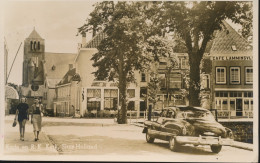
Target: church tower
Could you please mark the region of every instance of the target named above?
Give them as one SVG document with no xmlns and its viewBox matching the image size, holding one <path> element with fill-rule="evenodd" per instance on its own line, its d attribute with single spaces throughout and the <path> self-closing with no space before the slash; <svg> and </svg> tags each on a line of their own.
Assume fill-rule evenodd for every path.
<svg viewBox="0 0 260 163">
<path fill-rule="evenodd" d="M 39 35 L 35 29 L 33 29 L 33 30 L 29 36 L 29 37 L 25 39 L 24 44 L 24 52 L 23 71 L 23 81 L 22 85 L 26 87 L 33 85 L 43 85 L 44 81 L 44 74 L 43 65 L 45 58 L 45 43 L 43 38 Z"/>
</svg>

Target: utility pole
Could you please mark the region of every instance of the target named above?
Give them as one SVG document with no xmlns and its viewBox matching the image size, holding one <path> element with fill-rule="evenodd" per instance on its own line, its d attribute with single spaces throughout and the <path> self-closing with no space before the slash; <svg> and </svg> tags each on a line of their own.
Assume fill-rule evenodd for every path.
<svg viewBox="0 0 260 163">
<path fill-rule="evenodd" d="M 14 63 L 15 61 L 19 51 L 22 44 L 22 41 L 18 49 L 14 59 L 13 61 L 10 69 L 7 77 L 6 82 L 7 83 L 9 77 Z"/>
</svg>

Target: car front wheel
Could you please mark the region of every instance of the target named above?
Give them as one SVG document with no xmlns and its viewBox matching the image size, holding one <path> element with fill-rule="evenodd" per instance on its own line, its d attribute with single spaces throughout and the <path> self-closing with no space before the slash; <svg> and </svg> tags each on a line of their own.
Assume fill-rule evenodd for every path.
<svg viewBox="0 0 260 163">
<path fill-rule="evenodd" d="M 175 151 L 177 151 L 179 149 L 180 145 L 179 144 L 174 137 L 171 137 L 169 141 L 169 146 L 170 150 Z"/>
<path fill-rule="evenodd" d="M 149 143 L 153 143 L 155 139 L 151 137 L 150 136 L 147 130 L 146 135 L 146 141 Z"/>
<path fill-rule="evenodd" d="M 222 145 L 211 145 L 211 149 L 213 153 L 219 153 L 221 151 L 222 147 Z"/>
</svg>

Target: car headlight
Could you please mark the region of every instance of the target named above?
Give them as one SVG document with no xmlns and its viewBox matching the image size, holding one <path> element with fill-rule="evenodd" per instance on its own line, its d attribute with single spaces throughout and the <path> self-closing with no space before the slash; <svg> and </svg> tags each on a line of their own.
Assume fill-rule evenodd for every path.
<svg viewBox="0 0 260 163">
<path fill-rule="evenodd" d="M 185 135 L 187 134 L 187 130 L 185 125 L 182 130 L 182 134 Z"/>
</svg>

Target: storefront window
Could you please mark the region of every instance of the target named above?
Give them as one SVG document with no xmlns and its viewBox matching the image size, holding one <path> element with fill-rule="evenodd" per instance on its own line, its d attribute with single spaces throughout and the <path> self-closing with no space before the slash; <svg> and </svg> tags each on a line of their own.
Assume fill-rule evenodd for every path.
<svg viewBox="0 0 260 163">
<path fill-rule="evenodd" d="M 100 109 L 101 94 L 101 90 L 99 89 L 87 89 L 87 107 L 88 111 L 96 110 L 99 111 Z"/>
<path fill-rule="evenodd" d="M 117 106 L 118 102 L 117 97 L 118 99 L 118 90 L 116 89 L 105 89 L 104 92 L 104 109 L 107 110 L 117 110 Z"/>
<path fill-rule="evenodd" d="M 135 89 L 128 89 L 127 91 L 127 95 L 129 99 L 136 97 L 135 96 Z M 129 101 L 127 106 L 127 110 L 135 110 L 135 101 Z"/>
<path fill-rule="evenodd" d="M 230 97 L 242 97 L 242 92 L 230 92 Z"/>
<path fill-rule="evenodd" d="M 233 110 L 234 112 L 235 108 L 235 99 L 230 99 L 230 110 Z"/>
<path fill-rule="evenodd" d="M 228 97 L 228 92 L 216 92 L 216 95 L 214 96 L 219 97 Z"/>
<path fill-rule="evenodd" d="M 221 108 L 221 100 L 217 99 L 216 100 L 216 109 L 220 110 Z"/>
<path fill-rule="evenodd" d="M 249 109 L 249 99 L 244 99 L 244 110 L 248 111 Z"/>
<path fill-rule="evenodd" d="M 227 99 L 223 99 L 222 102 L 222 110 L 228 110 L 228 104 L 227 106 L 228 102 L 227 104 Z"/>
</svg>

